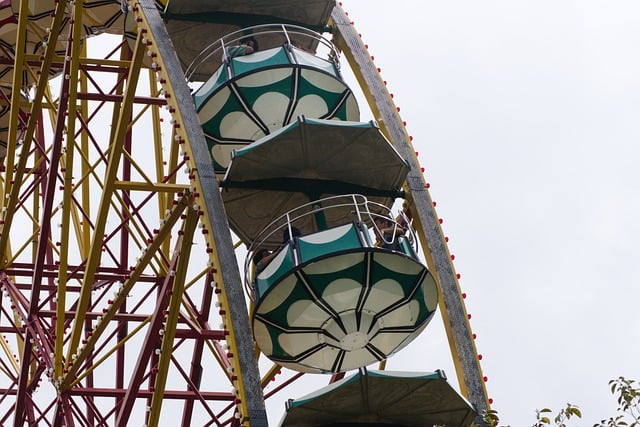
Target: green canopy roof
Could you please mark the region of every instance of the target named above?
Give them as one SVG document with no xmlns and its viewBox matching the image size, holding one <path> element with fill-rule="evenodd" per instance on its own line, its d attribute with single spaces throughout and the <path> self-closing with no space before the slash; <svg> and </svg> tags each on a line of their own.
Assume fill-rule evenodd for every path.
<svg viewBox="0 0 640 427">
<path fill-rule="evenodd" d="M 310 394 L 295 400 L 290 400 L 287 405 L 287 411 L 281 423 L 281 427 L 302 427 L 344 425 L 390 425 L 412 427 L 441 425 L 449 427 L 469 427 L 477 415 L 473 407 L 451 387 L 441 371 L 430 373 L 379 371 L 360 369 L 357 373 Z"/>
<path fill-rule="evenodd" d="M 264 227 L 294 208 L 327 196 L 343 194 L 361 194 L 390 208 L 395 198 L 401 196 L 401 187 L 409 170 L 408 164 L 396 151 L 373 122 L 366 123 L 312 119 L 299 117 L 297 121 L 242 149 L 236 150 L 221 186 L 226 212 L 233 231 L 245 242 L 252 242 Z M 336 218 L 328 216 L 326 225 L 330 227 L 341 224 L 344 217 L 337 209 L 331 209 Z M 316 230 L 311 226 L 301 232 L 306 233 Z"/>
<path fill-rule="evenodd" d="M 328 21 L 335 4 L 335 0 L 237 0 L 231 1 L 209 0 L 181 0 L 179 1 L 169 1 L 163 13 L 163 17 L 166 21 L 166 26 L 183 69 L 187 68 L 198 54 L 215 40 L 242 28 L 262 24 L 280 23 L 298 25 L 321 32 Z M 199 79 L 204 80 L 214 72 L 216 63 L 212 61 L 210 67 L 199 68 Z M 273 47 L 266 40 L 261 40 L 261 49 Z M 307 45 L 304 47 L 314 50 L 315 46 Z"/>
</svg>

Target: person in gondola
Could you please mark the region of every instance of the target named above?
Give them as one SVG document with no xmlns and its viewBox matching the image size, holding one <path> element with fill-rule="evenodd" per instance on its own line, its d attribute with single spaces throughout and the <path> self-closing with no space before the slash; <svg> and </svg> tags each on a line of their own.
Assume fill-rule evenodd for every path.
<svg viewBox="0 0 640 427">
<path fill-rule="evenodd" d="M 285 228 L 283 232 L 283 241 L 281 245 L 276 249 L 272 251 L 267 250 L 263 249 L 257 251 L 253 258 L 253 262 L 255 266 L 255 271 L 254 273 L 256 276 L 266 268 L 266 267 L 281 250 L 289 243 L 291 239 L 302 235 L 299 229 L 295 227 L 291 227 L 291 229 Z"/>
<path fill-rule="evenodd" d="M 253 262 L 255 266 L 255 270 L 254 274 L 257 275 L 264 270 L 269 263 L 275 256 L 277 253 L 277 251 L 271 251 L 264 249 L 257 251 L 253 258 Z"/>
<path fill-rule="evenodd" d="M 394 250 L 399 250 L 399 243 L 397 237 L 405 233 L 405 229 L 397 223 L 395 223 L 388 218 L 381 216 L 376 216 L 374 219 L 375 226 L 374 227 L 376 238 L 376 245 L 385 249 Z"/>
<path fill-rule="evenodd" d="M 227 54 L 230 58 L 247 55 L 259 51 L 259 46 L 257 41 L 254 36 L 248 36 L 241 39 L 239 45 L 231 46 L 227 48 Z"/>
</svg>

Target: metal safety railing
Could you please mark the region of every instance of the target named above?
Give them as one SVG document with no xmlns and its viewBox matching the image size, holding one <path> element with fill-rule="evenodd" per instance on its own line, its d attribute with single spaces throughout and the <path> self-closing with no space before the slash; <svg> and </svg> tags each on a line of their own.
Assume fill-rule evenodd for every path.
<svg viewBox="0 0 640 427">
<path fill-rule="evenodd" d="M 404 236 L 414 253 L 418 254 L 418 247 L 416 235 L 410 220 L 402 210 L 394 217 L 392 209 L 382 204 L 368 200 L 365 196 L 358 194 L 348 194 L 329 197 L 313 201 L 295 208 L 273 221 L 262 230 L 247 249 L 244 265 L 245 278 L 244 283 L 247 294 L 252 300 L 254 293 L 255 266 L 253 261 L 256 254 L 263 249 L 273 247 L 273 242 L 279 236 L 283 236 L 283 241 L 293 241 L 295 237 L 308 235 L 320 231 L 321 228 L 309 229 L 309 217 L 316 217 L 320 215 L 330 215 L 331 211 L 340 210 L 340 224 L 331 224 L 336 226 L 354 222 L 360 225 L 361 240 L 369 246 L 379 246 L 394 245 L 397 241 L 399 236 Z M 377 219 L 382 219 L 392 231 L 384 234 Z M 294 265 L 298 265 L 297 254 L 293 251 Z M 274 248 L 273 252 L 281 250 L 283 246 Z"/>
<path fill-rule="evenodd" d="M 292 46 L 307 50 L 304 46 L 314 46 L 314 54 L 322 48 L 326 51 L 328 61 L 332 62 L 335 67 L 339 70 L 339 52 L 330 40 L 324 37 L 319 33 L 300 26 L 285 24 L 264 24 L 244 28 L 228 34 L 221 38 L 214 41 L 200 52 L 188 66 L 184 73 L 189 82 L 203 64 L 218 60 L 221 66 L 230 56 L 228 52 L 229 47 L 239 43 L 247 37 L 255 37 L 262 50 L 280 45 Z"/>
</svg>

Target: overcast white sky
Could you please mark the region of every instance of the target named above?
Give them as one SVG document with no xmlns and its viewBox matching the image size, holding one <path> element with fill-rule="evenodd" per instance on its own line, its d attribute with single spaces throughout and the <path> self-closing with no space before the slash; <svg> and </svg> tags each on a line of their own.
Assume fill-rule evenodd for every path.
<svg viewBox="0 0 640 427">
<path fill-rule="evenodd" d="M 640 170 L 638 164 L 640 125 L 640 2 L 628 0 L 444 1 L 418 0 L 342 0 L 342 4 L 371 50 L 414 140 L 431 189 L 459 273 L 478 346 L 490 396 L 504 423 L 516 427 L 534 424 L 536 407 L 562 408 L 569 401 L 583 409 L 583 420 L 576 425 L 589 425 L 614 414 L 616 405 L 609 392 L 608 381 L 620 375 L 640 380 L 639 251 Z M 412 357 L 423 370 L 442 368 L 453 378 L 454 369 L 447 365 L 448 347 L 438 339 L 439 326 L 433 324 L 424 332 L 426 345 L 408 347 L 398 360 Z"/>
</svg>

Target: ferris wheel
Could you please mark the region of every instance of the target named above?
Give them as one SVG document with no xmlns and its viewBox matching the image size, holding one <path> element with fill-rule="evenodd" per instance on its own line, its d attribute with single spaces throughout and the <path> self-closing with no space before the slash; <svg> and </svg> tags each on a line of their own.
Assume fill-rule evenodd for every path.
<svg viewBox="0 0 640 427">
<path fill-rule="evenodd" d="M 0 4 L 0 201 L 0 424 L 73 426 L 124 425 L 268 425 L 266 401 L 280 399 L 284 426 L 353 423 L 408 425 L 471 424 L 488 405 L 480 367 L 450 257 L 411 144 L 396 109 L 364 45 L 341 7 L 330 0 L 271 1 L 121 0 L 50 1 L 2 0 Z M 385 371 L 385 361 L 399 351 L 411 351 L 411 344 L 427 327 L 438 307 L 446 324 L 461 391 L 454 391 L 440 372 L 402 373 Z M 362 122 L 355 96 L 342 77 L 341 66 L 352 68 L 378 122 Z M 406 200 L 398 215 L 391 210 L 398 199 Z M 403 401 L 398 407 L 383 399 L 389 396 Z"/>
</svg>

